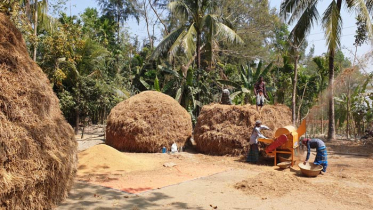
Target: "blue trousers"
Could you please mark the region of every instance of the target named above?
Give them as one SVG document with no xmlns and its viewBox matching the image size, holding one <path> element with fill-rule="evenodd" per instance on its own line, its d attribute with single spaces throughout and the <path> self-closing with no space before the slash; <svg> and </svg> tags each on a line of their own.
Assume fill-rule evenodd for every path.
<svg viewBox="0 0 373 210">
<path fill-rule="evenodd" d="M 317 148 L 316 152 L 317 152 L 314 162 L 314 164 L 318 165 L 322 165 L 323 166 L 323 170 L 321 171 L 326 172 L 326 169 L 328 165 L 327 158 L 327 151 L 325 146 L 324 146 L 322 147 Z"/>
</svg>

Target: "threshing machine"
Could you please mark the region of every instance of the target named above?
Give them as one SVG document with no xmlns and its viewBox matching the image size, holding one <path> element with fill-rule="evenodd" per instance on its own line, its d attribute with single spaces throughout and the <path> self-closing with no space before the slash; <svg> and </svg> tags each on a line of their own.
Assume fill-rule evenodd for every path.
<svg viewBox="0 0 373 210">
<path fill-rule="evenodd" d="M 297 129 L 293 126 L 291 125 L 276 129 L 275 136 L 274 138 L 265 139 L 259 138 L 258 140 L 259 142 L 263 142 L 266 146 L 265 150 L 266 154 L 272 157 L 273 155 L 274 159 L 274 165 L 277 165 L 277 160 L 278 154 L 290 154 L 291 156 L 291 164 L 293 167 L 294 161 L 295 149 L 299 149 L 299 139 L 302 135 L 306 133 L 306 120 L 303 120 L 301 124 Z"/>
</svg>

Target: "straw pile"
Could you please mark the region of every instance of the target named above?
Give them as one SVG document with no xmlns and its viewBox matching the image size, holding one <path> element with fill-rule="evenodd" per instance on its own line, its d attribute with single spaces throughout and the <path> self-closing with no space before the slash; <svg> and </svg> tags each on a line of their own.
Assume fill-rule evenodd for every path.
<svg viewBox="0 0 373 210">
<path fill-rule="evenodd" d="M 170 97 L 162 93 L 154 91 L 145 91 L 122 102 L 112 109 L 108 118 L 106 133 L 106 143 L 111 146 L 121 151 L 136 152 L 160 152 L 162 147 L 165 146 L 170 150 L 171 144 L 175 141 L 179 148 L 192 136 L 192 126 L 191 117 L 185 109 L 179 105 L 177 101 Z"/>
<path fill-rule="evenodd" d="M 76 154 L 76 143 L 73 130 L 63 117 L 59 108 L 59 103 L 47 78 L 39 67 L 31 60 L 20 32 L 15 28 L 7 17 L 0 13 L 0 130 L 0 209 L 50 209 L 66 197 L 68 189 L 72 186 L 72 179 L 75 172 Z"/>
<path fill-rule="evenodd" d="M 214 155 L 240 155 L 246 153 L 248 149 L 245 145 L 247 145 L 256 120 L 261 120 L 263 124 L 269 127 L 272 131 L 263 131 L 262 133 L 267 137 L 273 137 L 275 131 L 279 128 L 291 124 L 291 111 L 286 105 L 265 105 L 260 114 L 254 105 L 248 105 L 242 106 L 230 105 L 212 104 L 204 106 L 198 118 L 194 133 L 194 139 L 196 143 L 196 149 L 202 153 Z"/>
</svg>

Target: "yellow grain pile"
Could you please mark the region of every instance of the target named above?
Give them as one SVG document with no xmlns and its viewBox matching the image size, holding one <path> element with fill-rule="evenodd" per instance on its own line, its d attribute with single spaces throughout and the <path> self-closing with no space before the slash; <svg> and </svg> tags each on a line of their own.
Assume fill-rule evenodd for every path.
<svg viewBox="0 0 373 210">
<path fill-rule="evenodd" d="M 162 146 L 167 147 L 169 151 L 172 144 L 175 141 L 180 148 L 192 135 L 192 126 L 191 117 L 187 111 L 182 107 L 179 104 L 176 100 L 169 96 L 156 91 L 144 91 L 120 103 L 112 109 L 108 118 L 106 132 L 106 143 L 111 146 L 121 151 L 136 152 L 161 152 Z"/>
<path fill-rule="evenodd" d="M 88 174 L 96 174 L 109 173 L 117 171 L 126 172 L 145 170 L 150 170 L 156 167 L 158 165 L 150 158 L 137 158 L 136 156 L 123 153 L 107 145 L 103 144 L 99 144 L 79 153 L 78 155 L 79 159 L 78 172 L 78 176 L 84 176 Z"/>
<path fill-rule="evenodd" d="M 247 152 L 247 147 L 245 147 L 249 139 L 256 120 L 261 120 L 263 124 L 271 128 L 271 131 L 263 131 L 262 133 L 267 137 L 273 137 L 275 131 L 279 128 L 291 124 L 291 111 L 286 105 L 268 105 L 264 106 L 260 113 L 257 111 L 255 105 L 244 105 L 246 106 L 233 105 L 211 104 L 203 106 L 202 110 L 197 120 L 197 123 L 194 132 L 194 139 L 196 143 L 196 149 L 202 153 L 216 155 L 240 155 Z"/>
<path fill-rule="evenodd" d="M 75 172 L 77 144 L 75 140 L 73 130 L 63 117 L 59 108 L 59 103 L 46 76 L 38 66 L 30 57 L 28 53 L 20 32 L 16 29 L 5 15 L 0 13 L 0 209 L 51 209 L 66 197 L 68 191 L 71 186 Z"/>
</svg>

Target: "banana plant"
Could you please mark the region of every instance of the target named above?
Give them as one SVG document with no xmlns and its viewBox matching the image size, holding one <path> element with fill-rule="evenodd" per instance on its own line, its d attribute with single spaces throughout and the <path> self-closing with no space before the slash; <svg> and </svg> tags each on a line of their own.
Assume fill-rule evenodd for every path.
<svg viewBox="0 0 373 210">
<path fill-rule="evenodd" d="M 240 70 L 240 80 L 238 81 L 220 80 L 217 81 L 223 85 L 230 86 L 234 88 L 235 92 L 232 93 L 230 97 L 235 104 L 245 104 L 249 102 L 252 103 L 255 101 L 255 96 L 252 91 L 256 82 L 257 82 L 260 76 L 265 77 L 271 69 L 273 64 L 272 62 L 268 65 L 262 70 L 263 64 L 261 60 L 254 71 L 250 64 L 246 65 L 241 65 Z M 267 92 L 271 90 L 271 88 L 267 88 Z"/>
</svg>

